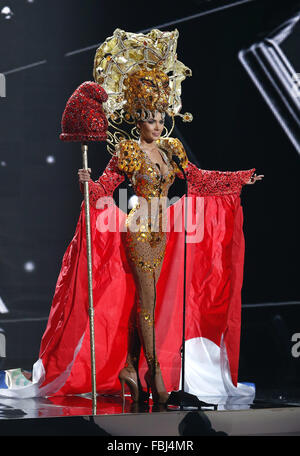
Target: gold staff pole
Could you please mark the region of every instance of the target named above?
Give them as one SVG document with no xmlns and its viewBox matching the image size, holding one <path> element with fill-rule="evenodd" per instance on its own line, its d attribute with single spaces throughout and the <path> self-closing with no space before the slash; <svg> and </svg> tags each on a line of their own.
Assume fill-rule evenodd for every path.
<svg viewBox="0 0 300 456">
<path fill-rule="evenodd" d="M 89 194 L 89 184 L 85 180 L 84 185 L 85 216 L 86 224 L 86 231 L 87 253 L 88 282 L 89 310 L 90 338 L 91 366 L 92 390 L 93 416 L 97 414 L 97 404 L 96 381 L 95 345 L 94 320 L 93 294 L 92 283 L 92 259 L 91 238 L 90 217 Z M 83 164 L 83 169 L 88 171 L 88 162 L 87 155 L 88 147 L 86 143 L 82 143 L 81 145 Z"/>
</svg>

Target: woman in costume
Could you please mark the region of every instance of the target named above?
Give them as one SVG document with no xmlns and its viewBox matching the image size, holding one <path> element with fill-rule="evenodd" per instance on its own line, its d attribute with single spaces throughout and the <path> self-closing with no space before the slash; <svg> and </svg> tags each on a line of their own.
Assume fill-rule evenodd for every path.
<svg viewBox="0 0 300 456">
<path fill-rule="evenodd" d="M 131 323 L 128 329 L 128 349 L 125 367 L 118 373 L 124 397 L 124 383 L 130 388 L 132 400 L 137 401 L 147 399 L 151 390 L 154 402 L 166 403 L 169 395 L 166 389 L 156 351 L 155 338 L 155 316 L 156 288 L 160 275 L 166 248 L 166 231 L 162 223 L 165 219 L 167 192 L 177 176 L 183 178 L 182 174 L 173 159 L 174 153 L 180 160 L 181 165 L 188 177 L 198 172 L 199 184 L 203 182 L 205 174 L 215 178 L 214 185 L 216 189 L 228 186 L 230 192 L 235 184 L 238 188 L 246 184 L 252 184 L 264 176 L 251 176 L 254 170 L 231 172 L 212 172 L 200 170 L 189 162 L 182 144 L 178 139 L 167 136 L 163 137 L 165 113 L 171 116 L 181 115 L 184 121 L 190 121 L 193 117 L 188 113 L 180 115 L 180 84 L 187 75 L 191 75 L 191 71 L 176 59 L 177 31 L 163 33 L 155 29 L 147 35 L 127 33 L 117 29 L 112 37 L 106 40 L 96 52 L 94 75 L 95 79 L 107 91 L 109 99 L 104 110 L 111 121 L 110 125 L 116 129 L 117 135 L 111 135 L 111 142 L 115 147 L 115 161 L 109 163 L 110 172 L 115 170 L 116 180 L 120 172 L 126 174 L 134 189 L 137 199 L 135 206 L 130 212 L 126 220 L 125 247 L 137 290 L 137 300 L 131 314 Z M 147 387 L 147 395 L 142 389 L 138 371 L 141 345 L 149 368 L 145 375 Z M 137 124 L 133 131 L 136 139 L 123 139 L 125 132 L 119 128 L 121 120 Z M 90 181 L 90 171 L 79 169 L 79 182 Z M 136 129 L 139 133 L 136 137 Z"/>
<path fill-rule="evenodd" d="M 84 170 L 79 170 L 80 183 L 88 180 L 93 249 L 93 263 L 97 382 L 97 392 L 119 393 L 118 377 L 122 385 L 123 397 L 125 384 L 129 387 L 133 402 L 148 399 L 150 388 L 154 402 L 166 404 L 169 391 L 178 387 L 180 332 L 181 327 L 180 302 L 182 286 L 179 267 L 182 263 L 182 237 L 172 226 L 169 234 L 163 225 L 166 212 L 170 214 L 177 203 L 166 209 L 166 197 L 175 177 L 183 178 L 181 168 L 185 173 L 188 183 L 188 196 L 204 200 L 205 217 L 203 223 L 205 232 L 202 240 L 189 245 L 187 268 L 187 287 L 189 291 L 187 311 L 188 324 L 186 337 L 187 365 L 185 380 L 188 392 L 198 395 L 240 395 L 237 380 L 239 347 L 240 307 L 240 291 L 242 280 L 243 251 L 242 214 L 239 198 L 242 187 L 263 178 L 254 174 L 255 168 L 246 171 L 226 172 L 201 170 L 189 161 L 180 140 L 171 137 L 175 116 L 181 116 L 185 122 L 193 119 L 190 113 L 181 114 L 181 83 L 192 71 L 176 59 L 178 31 L 164 32 L 153 30 L 147 35 L 130 33 L 118 29 L 98 49 L 95 57 L 94 78 L 106 91 L 109 99 L 102 105 L 110 127 L 108 134 L 108 151 L 113 155 L 102 175 L 95 183 Z M 14 372 L 5 371 L 5 381 L 0 386 L 0 395 L 11 397 L 28 397 L 79 394 L 90 392 L 90 346 L 88 318 L 88 289 L 86 263 L 85 217 L 83 203 L 75 234 L 64 255 L 54 295 L 49 318 L 41 343 L 38 361 L 34 364 L 32 377 L 28 383 L 12 382 Z M 96 203 L 102 198 L 110 195 L 128 176 L 138 198 L 136 205 L 125 218 L 126 232 L 98 232 L 98 222 L 103 214 L 111 218 L 125 215 L 113 204 L 106 210 Z M 142 346 L 148 369 L 144 376 L 149 391 L 144 393 L 139 376 L 141 348 Z M 169 132 L 164 125 L 165 113 L 174 121 Z M 206 355 L 208 355 L 208 366 L 213 368 L 203 383 Z M 120 128 L 123 122 L 134 128 L 129 133 Z M 157 335 L 165 345 L 160 352 L 157 346 Z M 228 366 L 222 357 L 225 346 Z M 131 292 L 132 281 L 135 285 L 136 295 Z M 158 281 L 162 272 L 167 280 Z M 159 318 L 154 314 L 157 307 Z M 127 263 L 131 273 L 127 274 Z M 126 352 L 125 337 L 128 343 Z M 161 366 L 157 355 L 159 351 Z"/>
</svg>

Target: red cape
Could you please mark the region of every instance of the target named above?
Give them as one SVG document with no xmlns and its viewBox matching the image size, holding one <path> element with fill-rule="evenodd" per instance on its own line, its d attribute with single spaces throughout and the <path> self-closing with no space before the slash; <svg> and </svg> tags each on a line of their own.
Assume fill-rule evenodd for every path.
<svg viewBox="0 0 300 456">
<path fill-rule="evenodd" d="M 244 252 L 243 213 L 240 198 L 241 189 L 255 169 L 233 172 L 203 171 L 189 163 L 187 174 L 189 183 L 188 204 L 194 220 L 198 217 L 202 232 L 197 242 L 188 232 L 186 283 L 186 343 L 193 339 L 205 338 L 218 348 L 223 340 L 225 346 L 233 385 L 237 386 L 239 357 L 241 306 L 241 291 L 243 279 Z M 120 230 L 101 232 L 101 224 L 107 222 L 124 224 L 126 215 L 111 199 L 111 204 L 101 209 L 97 208 L 95 190 L 100 188 L 102 193 L 111 196 L 114 188 L 123 180 L 119 173 L 111 185 L 112 160 L 98 182 L 90 181 L 90 207 L 93 271 L 93 295 L 94 305 L 97 388 L 98 393 L 121 393 L 118 373 L 124 365 L 127 352 L 127 331 L 129 316 L 135 297 L 135 286 L 126 257 Z M 87 265 L 84 203 L 83 201 L 75 233 L 63 257 L 61 270 L 57 282 L 47 327 L 42 339 L 39 356 L 45 371 L 43 386 L 53 383 L 60 388 L 52 394 L 61 395 L 90 392 L 91 384 Z M 168 391 L 180 389 L 181 362 L 180 349 L 182 343 L 183 303 L 184 231 L 178 229 L 178 222 L 182 222 L 184 196 L 167 209 L 169 227 L 166 252 L 157 288 L 155 319 L 157 355 L 162 369 L 165 385 Z M 145 386 L 143 375 L 147 367 L 142 350 L 140 362 L 140 373 L 143 386 Z M 185 368 L 188 376 L 189 360 L 187 356 Z M 61 382 L 56 384 L 56 378 L 62 378 Z"/>
</svg>

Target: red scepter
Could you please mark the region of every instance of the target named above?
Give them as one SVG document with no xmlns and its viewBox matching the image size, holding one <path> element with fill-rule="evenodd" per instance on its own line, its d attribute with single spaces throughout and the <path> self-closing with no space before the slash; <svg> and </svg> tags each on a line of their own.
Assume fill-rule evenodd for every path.
<svg viewBox="0 0 300 456">
<path fill-rule="evenodd" d="M 88 163 L 87 154 L 88 148 L 87 141 L 106 141 L 107 135 L 108 122 L 102 107 L 102 103 L 106 101 L 108 96 L 104 89 L 98 84 L 90 81 L 86 81 L 79 86 L 68 100 L 62 118 L 61 124 L 62 132 L 59 137 L 63 141 L 80 141 L 83 161 L 83 169 L 88 170 Z M 92 382 L 93 415 L 96 415 L 97 408 L 95 349 L 94 318 L 93 296 L 92 285 L 92 260 L 91 237 L 89 202 L 89 188 L 88 181 L 84 181 L 84 188 L 85 213 L 86 225 L 87 257 L 88 279 L 89 313 L 90 333 L 91 368 Z"/>
</svg>

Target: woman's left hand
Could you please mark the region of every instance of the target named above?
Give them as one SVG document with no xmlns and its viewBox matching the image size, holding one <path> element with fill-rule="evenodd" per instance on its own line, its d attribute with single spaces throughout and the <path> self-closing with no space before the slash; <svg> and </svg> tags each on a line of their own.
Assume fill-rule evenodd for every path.
<svg viewBox="0 0 300 456">
<path fill-rule="evenodd" d="M 255 174 L 251 176 L 251 178 L 245 183 L 248 184 L 253 184 L 258 180 L 263 180 L 261 179 L 265 176 L 263 175 L 256 175 L 256 172 Z"/>
</svg>

